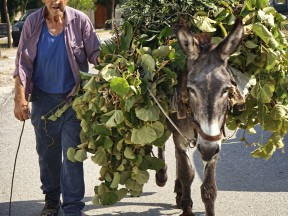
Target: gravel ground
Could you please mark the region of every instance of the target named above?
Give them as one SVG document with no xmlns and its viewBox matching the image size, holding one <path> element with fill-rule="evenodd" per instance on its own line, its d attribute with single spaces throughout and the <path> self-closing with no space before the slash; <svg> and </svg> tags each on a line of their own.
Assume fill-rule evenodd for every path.
<svg viewBox="0 0 288 216">
<path fill-rule="evenodd" d="M 4 48 L 0 48 L 2 57 L 0 57 L 0 110 L 4 105 L 11 94 L 13 92 L 14 86 L 13 72 L 15 68 L 15 58 L 17 50 L 17 48 L 10 48 L 12 49 Z"/>
<path fill-rule="evenodd" d="M 17 50 L 17 48 L 10 48 L 12 49 L 4 48 L 0 48 L 1 50 L 2 57 L 0 57 L 0 63 L 1 67 L 0 72 L 0 87 L 2 87 L 13 86 L 14 84 L 13 76 L 12 75 L 15 68 L 15 58 Z"/>
</svg>

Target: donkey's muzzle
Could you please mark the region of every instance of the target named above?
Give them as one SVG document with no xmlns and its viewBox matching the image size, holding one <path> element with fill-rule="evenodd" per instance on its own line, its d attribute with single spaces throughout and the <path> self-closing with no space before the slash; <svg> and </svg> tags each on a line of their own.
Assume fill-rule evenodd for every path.
<svg viewBox="0 0 288 216">
<path fill-rule="evenodd" d="M 197 146 L 198 151 L 201 153 L 201 156 L 204 161 L 211 161 L 215 155 L 217 155 L 220 151 L 220 147 L 218 143 L 205 142 L 203 143 L 199 143 Z"/>
</svg>

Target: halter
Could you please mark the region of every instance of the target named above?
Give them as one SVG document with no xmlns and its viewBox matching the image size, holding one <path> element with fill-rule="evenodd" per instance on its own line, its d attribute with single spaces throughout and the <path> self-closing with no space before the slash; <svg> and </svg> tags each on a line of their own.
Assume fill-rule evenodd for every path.
<svg viewBox="0 0 288 216">
<path fill-rule="evenodd" d="M 223 134 L 225 138 L 226 137 L 225 130 L 224 125 L 225 127 L 226 120 L 226 116 L 229 109 L 229 101 L 228 103 L 223 122 L 221 128 L 220 133 L 217 135 L 213 135 L 215 136 L 208 135 L 201 129 L 200 125 L 194 118 L 193 113 L 192 113 L 189 105 L 187 113 L 188 114 L 192 115 L 193 118 L 192 123 L 193 130 L 197 132 L 196 134 L 194 131 L 194 138 L 190 139 L 185 136 L 172 120 L 167 114 L 164 109 L 159 102 L 152 92 L 148 87 L 147 89 L 151 96 L 158 106 L 162 112 L 169 121 L 170 123 L 175 129 L 186 141 L 187 146 L 189 146 L 193 149 L 196 145 L 197 138 L 197 134 L 201 134 L 199 135 L 204 139 L 208 141 L 217 141 L 221 140 Z M 185 103 L 186 105 L 188 104 L 186 103 Z"/>
<path fill-rule="evenodd" d="M 197 133 L 195 133 L 197 137 L 197 134 L 198 134 L 205 140 L 212 142 L 221 140 L 222 136 L 226 137 L 225 128 L 226 119 L 227 113 L 229 109 L 229 105 L 228 105 L 226 110 L 223 122 L 221 127 L 220 132 L 218 135 L 210 136 L 212 135 L 207 135 L 201 128 L 199 123 L 194 118 L 194 116 L 193 116 L 192 125 L 193 128 Z M 194 114 L 191 112 L 192 115 Z"/>
</svg>

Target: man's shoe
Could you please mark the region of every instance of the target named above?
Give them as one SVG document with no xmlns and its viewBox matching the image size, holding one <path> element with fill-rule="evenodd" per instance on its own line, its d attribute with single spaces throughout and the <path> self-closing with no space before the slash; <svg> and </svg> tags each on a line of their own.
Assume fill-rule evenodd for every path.
<svg viewBox="0 0 288 216">
<path fill-rule="evenodd" d="M 45 201 L 45 205 L 41 213 L 41 216 L 57 216 L 60 208 L 60 200 L 55 200 L 49 199 L 46 195 Z"/>
</svg>

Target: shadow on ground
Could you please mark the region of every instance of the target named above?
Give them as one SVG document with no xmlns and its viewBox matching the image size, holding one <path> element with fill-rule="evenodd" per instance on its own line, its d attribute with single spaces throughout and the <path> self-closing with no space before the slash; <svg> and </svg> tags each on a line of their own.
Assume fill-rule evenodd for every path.
<svg viewBox="0 0 288 216">
<path fill-rule="evenodd" d="M 238 140 L 242 137 L 243 131 L 239 130 L 237 131 L 236 138 L 230 139 L 224 143 L 223 142 L 217 167 L 217 186 L 219 191 L 236 191 L 259 192 L 288 192 L 288 171 L 287 167 L 288 161 L 288 138 L 287 134 L 284 140 L 286 153 L 282 153 L 281 150 L 277 150 L 269 160 L 253 158 L 250 153 L 257 148 L 255 147 L 245 147 L 245 144 Z M 203 181 L 203 167 L 199 152 L 194 152 L 193 159 L 197 173 Z M 260 128 L 257 128 L 257 135 L 249 135 L 248 137 L 249 143 L 258 142 L 263 135 L 264 140 L 268 138 L 270 133 L 262 132 Z"/>
<path fill-rule="evenodd" d="M 128 201 L 122 201 L 113 206 L 100 206 L 100 207 L 92 205 L 90 201 L 91 201 L 92 197 L 85 197 L 84 200 L 87 203 L 83 212 L 83 215 L 91 215 L 90 211 L 97 212 L 97 208 L 103 212 L 103 209 L 107 209 L 107 213 L 97 213 L 94 215 L 101 216 L 121 215 L 130 216 L 135 216 L 133 215 L 142 216 L 148 216 L 175 215 L 175 213 L 171 214 L 163 214 L 160 212 L 164 210 L 166 211 L 172 210 L 176 208 L 176 207 L 169 204 L 163 203 L 144 203 L 130 202 L 128 197 Z M 44 205 L 43 200 L 31 200 L 29 201 L 20 201 L 12 202 L 12 207 L 11 216 L 39 216 L 40 213 Z M 9 215 L 9 203 L 0 203 L 0 216 L 5 216 Z M 149 210 L 144 212 L 134 211 L 133 212 L 133 208 L 139 207 L 139 208 L 143 207 L 148 208 L 152 208 Z M 122 207 L 126 205 L 128 209 L 125 212 L 117 210 L 117 207 Z M 196 216 L 205 216 L 204 212 L 194 212 Z M 147 193 L 142 196 L 148 196 L 154 193 Z M 130 199 L 135 199 L 134 197 Z M 181 212 L 181 210 L 178 211 Z"/>
</svg>

